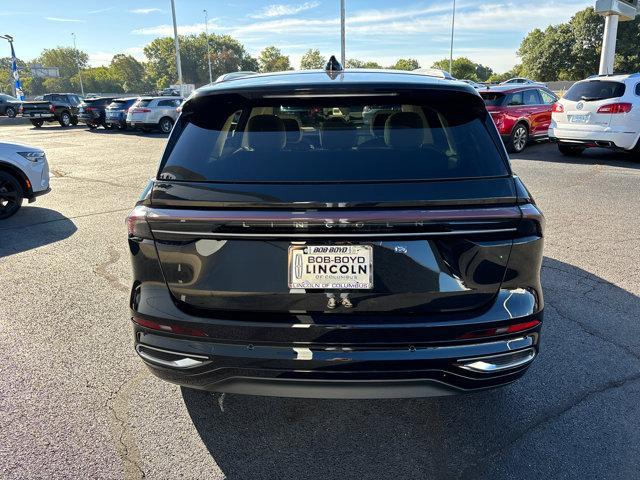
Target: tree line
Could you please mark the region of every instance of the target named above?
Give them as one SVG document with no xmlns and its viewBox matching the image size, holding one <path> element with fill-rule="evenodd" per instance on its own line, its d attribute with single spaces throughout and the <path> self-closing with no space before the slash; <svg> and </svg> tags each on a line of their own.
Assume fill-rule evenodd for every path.
<svg viewBox="0 0 640 480">
<path fill-rule="evenodd" d="M 453 77 L 483 82 L 501 81 L 514 76 L 525 76 L 541 81 L 578 80 L 597 73 L 605 20 L 590 7 L 576 13 L 568 22 L 550 26 L 543 30 L 537 28 L 528 33 L 522 41 L 517 53 L 522 61 L 508 72 L 496 73 L 490 68 L 465 57 L 454 58 L 451 70 Z M 80 91 L 80 68 L 85 92 L 148 93 L 178 82 L 173 39 L 169 37 L 156 38 L 143 48 L 146 61 L 142 62 L 130 55 L 115 54 L 108 66 L 89 67 L 87 53 L 68 47 L 47 48 L 29 64 L 37 63 L 47 67 L 60 67 L 60 78 L 34 78 L 28 75 L 27 61 L 18 60 L 18 66 L 24 68 L 21 78 L 26 95 L 35 95 L 55 91 Z M 183 82 L 200 86 L 209 82 L 207 44 L 212 66 L 213 79 L 222 74 L 240 70 L 266 72 L 292 70 L 291 59 L 275 46 L 265 47 L 256 58 L 250 55 L 239 41 L 227 35 L 206 34 L 180 36 Z M 619 24 L 615 70 L 622 72 L 640 72 L 640 18 L 630 22 L 623 22 Z M 390 68 L 402 70 L 413 70 L 421 66 L 415 58 L 400 58 L 395 64 L 383 66 L 376 62 L 351 58 L 346 61 L 348 68 Z M 301 58 L 300 69 L 323 68 L 327 61 L 317 49 L 309 49 Z M 0 58 L 0 90 L 9 93 L 13 90 L 10 68 L 11 58 Z M 449 59 L 443 59 L 432 63 L 431 67 L 449 70 Z"/>
</svg>

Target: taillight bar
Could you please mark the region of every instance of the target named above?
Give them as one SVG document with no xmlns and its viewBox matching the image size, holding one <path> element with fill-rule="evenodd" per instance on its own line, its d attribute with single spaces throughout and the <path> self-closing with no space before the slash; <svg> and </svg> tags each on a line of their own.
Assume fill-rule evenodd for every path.
<svg viewBox="0 0 640 480">
<path fill-rule="evenodd" d="M 159 323 L 155 321 L 135 316 L 131 320 L 142 327 L 158 331 L 180 335 L 203 337 L 209 336 L 204 330 L 197 328 L 172 324 L 173 325 Z"/>
<path fill-rule="evenodd" d="M 147 113 L 151 112 L 151 109 L 145 108 L 136 108 L 131 112 L 134 113 Z"/>
<path fill-rule="evenodd" d="M 460 339 L 467 339 L 487 337 L 521 332 L 527 330 L 534 328 L 542 323 L 538 320 L 530 320 L 530 321 L 518 323 L 506 326 L 473 331 L 472 332 L 468 332 L 458 337 Z"/>
<path fill-rule="evenodd" d="M 148 208 L 142 205 L 138 205 L 129 214 L 126 219 L 127 230 L 129 238 L 138 240 L 147 239 L 153 239 L 152 234 L 146 219 Z"/>
<path fill-rule="evenodd" d="M 632 104 L 625 102 L 615 102 L 617 103 L 612 103 L 600 106 L 597 111 L 597 113 L 619 114 L 624 113 L 629 113 L 632 108 Z"/>
</svg>

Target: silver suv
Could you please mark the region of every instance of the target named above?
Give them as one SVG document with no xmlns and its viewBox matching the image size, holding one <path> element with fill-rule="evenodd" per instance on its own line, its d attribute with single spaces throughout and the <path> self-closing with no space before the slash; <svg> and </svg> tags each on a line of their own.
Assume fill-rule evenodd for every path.
<svg viewBox="0 0 640 480">
<path fill-rule="evenodd" d="M 135 129 L 140 129 L 146 132 L 156 128 L 164 133 L 168 133 L 172 130 L 173 125 L 179 114 L 177 109 L 181 104 L 183 99 L 180 97 L 173 97 L 162 96 L 158 97 L 143 97 L 137 100 L 129 109 L 126 120 L 128 126 Z"/>
</svg>

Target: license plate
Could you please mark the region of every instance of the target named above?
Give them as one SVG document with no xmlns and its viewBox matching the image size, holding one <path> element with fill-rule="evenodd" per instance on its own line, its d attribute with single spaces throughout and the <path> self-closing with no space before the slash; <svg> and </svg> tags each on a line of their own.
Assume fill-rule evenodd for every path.
<svg viewBox="0 0 640 480">
<path fill-rule="evenodd" d="M 589 119 L 589 114 L 585 114 L 583 115 L 570 115 L 569 118 L 570 123 L 574 123 L 583 124 L 588 123 Z"/>
<path fill-rule="evenodd" d="M 310 245 L 290 245 L 288 253 L 288 286 L 292 289 L 333 289 L 342 290 L 369 289 L 373 288 L 373 262 L 372 245 L 356 245 L 340 246 L 322 245 L 318 246 Z"/>
<path fill-rule="evenodd" d="M 114 118 L 118 116 L 118 115 L 117 113 L 109 112 L 108 112 L 106 116 L 109 118 Z"/>
</svg>

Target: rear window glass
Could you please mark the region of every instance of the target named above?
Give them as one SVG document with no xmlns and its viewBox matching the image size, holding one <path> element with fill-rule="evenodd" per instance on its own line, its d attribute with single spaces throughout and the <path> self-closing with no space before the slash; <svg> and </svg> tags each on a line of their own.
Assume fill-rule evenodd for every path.
<svg viewBox="0 0 640 480">
<path fill-rule="evenodd" d="M 564 98 L 571 101 L 594 101 L 620 97 L 624 95 L 625 91 L 625 84 L 620 82 L 610 81 L 594 80 L 592 81 L 588 81 L 575 83 L 566 93 Z"/>
<path fill-rule="evenodd" d="M 142 100 L 139 100 L 136 105 L 138 107 L 147 107 L 150 103 L 153 100 L 151 99 L 146 99 Z"/>
<path fill-rule="evenodd" d="M 220 98 L 216 104 L 205 104 L 216 99 L 202 99 L 205 103 L 191 112 L 185 112 L 169 143 L 159 174 L 160 179 L 220 182 L 348 182 L 393 181 L 499 176 L 508 174 L 506 165 L 487 128 L 487 113 L 481 101 L 475 96 L 440 92 L 422 101 L 415 95 L 402 100 L 374 97 L 357 102 L 327 97 L 317 98 L 276 100 L 272 99 L 244 100 L 242 105 Z"/>
<path fill-rule="evenodd" d="M 501 93 L 495 92 L 481 92 L 480 94 L 484 101 L 486 106 L 502 106 L 505 98 L 505 95 Z"/>
</svg>

